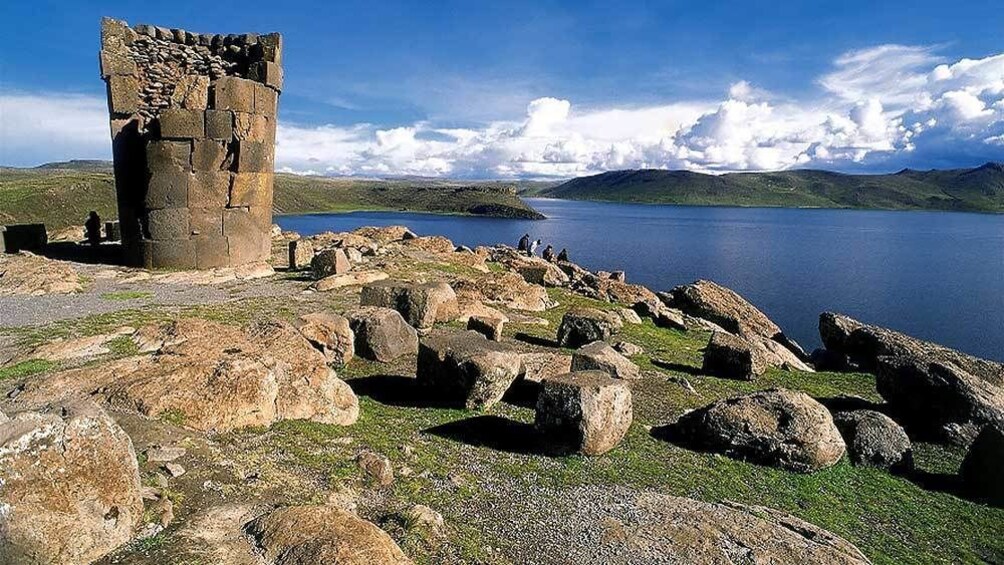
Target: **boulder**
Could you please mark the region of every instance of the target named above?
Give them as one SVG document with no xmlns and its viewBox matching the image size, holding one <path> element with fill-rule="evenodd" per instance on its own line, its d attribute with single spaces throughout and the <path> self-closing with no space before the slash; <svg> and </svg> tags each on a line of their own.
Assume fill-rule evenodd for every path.
<svg viewBox="0 0 1004 565">
<path fill-rule="evenodd" d="M 511 309 L 518 310 L 539 312 L 547 309 L 553 305 L 544 286 L 527 283 L 520 275 L 510 272 L 500 273 L 494 273 L 472 280 L 458 280 L 454 286 L 459 298 L 466 302 L 475 301 L 490 304 L 499 304 Z"/>
<path fill-rule="evenodd" d="M 418 249 L 432 253 L 436 253 L 445 254 L 454 252 L 455 246 L 453 242 L 444 236 L 424 236 L 420 237 L 405 238 L 404 243 L 405 246 Z"/>
<path fill-rule="evenodd" d="M 371 306 L 357 309 L 346 313 L 355 336 L 355 348 L 356 354 L 367 359 L 383 362 L 390 362 L 402 356 L 418 353 L 418 336 L 416 330 L 408 324 L 397 310 Z"/>
<path fill-rule="evenodd" d="M 312 266 L 312 262 L 314 255 L 314 249 L 312 243 L 308 240 L 293 240 L 288 243 L 288 258 L 287 256 L 288 268 L 291 271 L 300 271 Z"/>
<path fill-rule="evenodd" d="M 541 383 L 541 389 L 537 400 L 534 426 L 545 441 L 561 450 L 575 452 L 587 455 L 600 455 L 609 451 L 619 444 L 630 426 L 633 417 L 631 392 L 624 381 L 611 378 L 608 374 L 598 371 L 578 371 L 546 378 Z"/>
<path fill-rule="evenodd" d="M 352 359 L 354 352 L 354 343 L 355 337 L 347 318 L 328 311 L 307 314 L 299 317 L 294 323 L 294 327 L 317 349 L 324 355 L 328 363 L 339 365 L 345 365 Z"/>
<path fill-rule="evenodd" d="M 557 332 L 557 340 L 561 347 L 576 348 L 595 341 L 604 341 L 623 327 L 623 322 L 620 317 L 615 314 L 591 308 L 574 308 L 565 313 Z"/>
<path fill-rule="evenodd" d="M 963 487 L 970 496 L 998 507 L 1004 507 L 1004 428 L 996 426 L 987 426 L 977 437 L 970 447 L 960 469 L 960 475 Z"/>
<path fill-rule="evenodd" d="M 660 300 L 644 300 L 635 303 L 632 307 L 637 314 L 650 318 L 657 327 L 687 331 L 689 327 L 682 312 L 676 309 L 665 306 Z"/>
<path fill-rule="evenodd" d="M 505 320 L 501 318 L 474 316 L 468 317 L 467 329 L 478 332 L 490 340 L 495 341 L 500 341 L 502 337 Z"/>
<path fill-rule="evenodd" d="M 311 261 L 311 268 L 314 279 L 322 279 L 334 275 L 340 275 L 346 273 L 351 269 L 351 265 L 343 249 L 337 248 L 322 250 L 314 255 Z"/>
<path fill-rule="evenodd" d="M 878 392 L 888 403 L 890 412 L 912 435 L 965 446 L 973 441 L 983 428 L 989 425 L 1004 426 L 1004 373 L 983 370 L 993 362 L 981 360 L 967 362 L 962 354 L 929 353 L 918 355 L 884 356 L 878 358 L 876 385 Z M 967 368 L 982 372 L 969 372 Z"/>
<path fill-rule="evenodd" d="M 450 285 L 444 282 L 418 283 L 410 283 L 398 281 L 380 281 L 363 286 L 360 300 L 361 306 L 375 306 L 396 309 L 410 325 L 419 329 L 429 329 L 437 322 L 449 322 L 459 317 L 459 306 L 456 294 Z"/>
<path fill-rule="evenodd" d="M 363 285 L 386 279 L 390 276 L 381 271 L 359 271 L 329 276 L 317 281 L 314 285 L 315 290 L 321 292 L 325 292 L 349 286 L 354 286 Z"/>
<path fill-rule="evenodd" d="M 281 419 L 307 419 L 327 424 L 348 425 L 355 422 L 359 408 L 355 394 L 326 364 L 325 358 L 292 326 L 284 322 L 265 322 L 242 328 L 196 319 L 182 319 L 168 324 L 141 328 L 136 334 L 137 346 L 150 353 L 52 374 L 29 383 L 18 397 L 19 401 L 38 404 L 52 399 L 90 395 L 122 410 L 136 411 L 145 416 L 163 418 L 185 427 L 206 431 L 224 431 L 253 426 L 268 426 Z"/>
<path fill-rule="evenodd" d="M 910 471 L 913 467 L 911 442 L 905 431 L 894 421 L 884 414 L 873 410 L 862 409 L 835 413 L 834 422 L 844 439 L 850 459 L 856 465 L 872 466 L 897 471 Z"/>
<path fill-rule="evenodd" d="M 545 378 L 571 372 L 572 356 L 565 354 L 548 351 L 521 352 L 519 356 L 522 364 L 522 378 L 528 381 L 540 383 Z"/>
<path fill-rule="evenodd" d="M 272 565 L 301 565 L 316 564 L 359 565 L 407 565 L 411 563 L 390 536 L 372 523 L 334 505 L 296 506 L 277 509 L 250 522 L 245 529 L 257 546 L 266 563 Z"/>
<path fill-rule="evenodd" d="M 762 506 L 751 506 L 730 502 L 712 503 L 647 491 L 636 494 L 632 493 L 618 499 L 618 506 L 631 509 L 618 532 L 624 537 L 611 536 L 601 542 L 606 554 L 618 556 L 618 563 L 650 563 L 712 565 L 870 565 L 870 561 L 851 543 L 832 533 L 786 513 Z M 589 505 L 590 513 L 595 516 L 595 505 Z M 574 515 L 569 518 L 575 521 L 580 516 Z"/>
<path fill-rule="evenodd" d="M 612 346 L 616 351 L 627 357 L 630 357 L 643 354 L 644 350 L 642 347 L 627 341 L 618 341 Z"/>
<path fill-rule="evenodd" d="M 730 333 L 742 336 L 757 336 L 778 342 L 800 357 L 805 357 L 804 351 L 785 335 L 777 325 L 762 312 L 734 291 L 710 281 L 700 280 L 688 285 L 682 285 L 673 289 L 669 296 L 669 306 L 676 308 L 686 314 L 711 321 Z"/>
<path fill-rule="evenodd" d="M 725 332 L 713 332 L 704 352 L 702 371 L 708 374 L 724 378 L 743 380 L 752 380 L 764 374 L 768 368 L 767 353 L 762 347 L 757 346 L 742 338 Z"/>
<path fill-rule="evenodd" d="M 94 561 L 130 540 L 143 515 L 138 466 L 131 439 L 97 404 L 84 400 L 55 406 L 40 412 L 21 412 L 0 423 L 0 563 L 86 564 Z"/>
<path fill-rule="evenodd" d="M 469 409 L 486 409 L 500 401 L 513 382 L 522 374 L 522 364 L 519 354 L 507 345 L 488 340 L 477 332 L 467 331 L 458 333 L 446 332 L 435 333 L 423 339 L 420 345 L 416 375 L 418 382 L 432 391 L 435 398 L 449 403 L 461 405 Z"/>
<path fill-rule="evenodd" d="M 388 486 L 392 484 L 394 480 L 393 466 L 386 456 L 367 450 L 359 453 L 356 459 L 358 465 L 370 480 L 380 486 Z"/>
<path fill-rule="evenodd" d="M 352 235 L 375 241 L 379 243 L 383 244 L 395 241 L 414 239 L 418 237 L 408 228 L 404 226 L 371 227 L 367 226 L 353 230 Z"/>
<path fill-rule="evenodd" d="M 599 370 L 619 379 L 635 380 L 640 378 L 640 371 L 639 367 L 606 343 L 601 341 L 597 341 L 588 344 L 575 351 L 572 357 L 572 371 Z"/>
<path fill-rule="evenodd" d="M 619 308 L 616 313 L 621 316 L 625 324 L 641 324 L 642 321 L 638 313 L 631 309 L 627 308 Z"/>
<path fill-rule="evenodd" d="M 845 444 L 827 409 L 804 393 L 780 389 L 773 389 L 721 400 L 682 416 L 673 427 L 672 433 L 680 442 L 693 448 L 721 453 L 734 458 L 802 473 L 812 472 L 835 464 L 845 452 Z"/>
</svg>

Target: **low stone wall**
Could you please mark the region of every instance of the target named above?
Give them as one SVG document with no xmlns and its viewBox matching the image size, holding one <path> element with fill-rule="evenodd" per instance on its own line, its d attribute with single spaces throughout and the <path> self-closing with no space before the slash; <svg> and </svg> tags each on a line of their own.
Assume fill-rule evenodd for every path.
<svg viewBox="0 0 1004 565">
<path fill-rule="evenodd" d="M 100 66 L 107 88 L 121 236 L 127 262 L 144 267 L 213 268 L 267 260 L 270 254 L 276 115 L 282 83 L 282 40 L 280 34 L 209 35 L 145 25 L 130 27 L 124 22 L 105 17 L 102 22 Z"/>
</svg>

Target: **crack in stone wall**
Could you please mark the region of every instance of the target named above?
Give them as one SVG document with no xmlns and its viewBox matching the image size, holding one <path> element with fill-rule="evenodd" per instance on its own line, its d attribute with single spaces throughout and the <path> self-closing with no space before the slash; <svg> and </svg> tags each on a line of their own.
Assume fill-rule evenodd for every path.
<svg viewBox="0 0 1004 565">
<path fill-rule="evenodd" d="M 154 268 L 214 268 L 264 261 L 270 256 L 276 115 L 282 84 L 282 37 L 278 34 L 203 34 L 146 25 L 131 27 L 125 22 L 105 17 L 102 22 L 100 66 L 107 88 L 119 215 L 126 258 L 130 264 Z"/>
</svg>

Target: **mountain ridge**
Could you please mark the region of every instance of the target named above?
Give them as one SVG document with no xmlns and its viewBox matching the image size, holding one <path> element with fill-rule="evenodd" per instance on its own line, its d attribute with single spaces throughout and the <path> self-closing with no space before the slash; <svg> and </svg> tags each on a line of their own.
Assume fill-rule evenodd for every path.
<svg viewBox="0 0 1004 565">
<path fill-rule="evenodd" d="M 944 210 L 1004 213 L 1004 163 L 988 162 L 978 167 L 958 169 L 902 170 L 896 173 L 870 174 L 843 173 L 816 169 L 801 169 L 771 172 L 740 172 L 715 175 L 683 170 L 635 169 L 612 171 L 569 180 L 556 186 L 522 192 L 522 196 L 537 196 L 576 200 L 721 206 L 740 206 L 931 210 Z"/>
</svg>

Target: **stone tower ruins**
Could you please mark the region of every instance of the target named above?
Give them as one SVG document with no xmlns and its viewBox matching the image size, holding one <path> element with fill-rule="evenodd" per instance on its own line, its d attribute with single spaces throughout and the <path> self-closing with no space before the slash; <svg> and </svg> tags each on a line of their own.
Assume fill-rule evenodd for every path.
<svg viewBox="0 0 1004 565">
<path fill-rule="evenodd" d="M 107 84 L 118 210 L 126 262 L 136 266 L 202 269 L 238 265 L 266 260 L 270 254 L 277 103 L 282 86 L 282 40 L 279 34 L 210 35 L 144 25 L 129 27 L 126 22 L 105 18 L 102 22 L 100 61 L 101 75 Z"/>
</svg>

